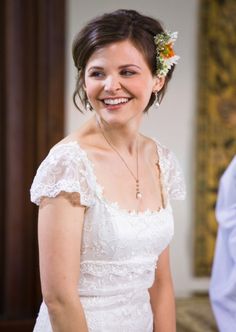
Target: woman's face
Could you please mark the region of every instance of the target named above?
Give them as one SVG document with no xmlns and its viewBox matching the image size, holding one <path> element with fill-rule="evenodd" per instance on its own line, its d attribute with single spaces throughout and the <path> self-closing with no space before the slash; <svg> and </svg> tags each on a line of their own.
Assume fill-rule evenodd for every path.
<svg viewBox="0 0 236 332">
<path fill-rule="evenodd" d="M 150 99 L 151 93 L 157 90 L 160 90 L 164 83 L 164 79 L 153 77 L 151 72 L 142 53 L 128 40 L 113 43 L 104 47 L 93 53 L 89 59 L 85 69 L 85 78 L 84 87 L 89 101 L 92 107 L 101 118 L 108 123 L 114 123 L 125 124 L 133 120 L 140 120 L 145 109 Z"/>
</svg>

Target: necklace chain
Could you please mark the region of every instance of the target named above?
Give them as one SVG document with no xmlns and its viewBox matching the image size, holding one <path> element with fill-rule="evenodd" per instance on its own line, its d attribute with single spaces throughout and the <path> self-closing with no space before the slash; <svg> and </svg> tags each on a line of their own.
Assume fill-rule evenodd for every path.
<svg viewBox="0 0 236 332">
<path fill-rule="evenodd" d="M 98 120 L 97 121 L 98 125 L 104 138 L 111 148 L 116 152 L 119 157 L 130 173 L 131 175 L 134 179 L 136 183 L 136 199 L 141 199 L 142 197 L 139 186 L 139 147 L 138 140 L 137 138 L 136 153 L 137 158 L 136 161 L 136 170 L 137 174 L 135 177 L 135 175 L 128 165 L 124 158 L 123 157 L 117 149 L 109 140 L 106 136 L 102 129 L 100 124 Z"/>
</svg>

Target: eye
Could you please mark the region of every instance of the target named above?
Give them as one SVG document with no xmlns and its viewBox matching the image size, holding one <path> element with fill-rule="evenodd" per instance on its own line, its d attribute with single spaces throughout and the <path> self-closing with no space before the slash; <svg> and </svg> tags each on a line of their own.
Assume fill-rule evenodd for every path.
<svg viewBox="0 0 236 332">
<path fill-rule="evenodd" d="M 89 77 L 102 78 L 104 75 L 104 73 L 100 71 L 94 71 L 90 73 L 89 76 Z"/>
<path fill-rule="evenodd" d="M 129 77 L 134 75 L 137 73 L 135 71 L 126 69 L 124 69 L 119 73 L 123 76 L 125 76 Z"/>
</svg>

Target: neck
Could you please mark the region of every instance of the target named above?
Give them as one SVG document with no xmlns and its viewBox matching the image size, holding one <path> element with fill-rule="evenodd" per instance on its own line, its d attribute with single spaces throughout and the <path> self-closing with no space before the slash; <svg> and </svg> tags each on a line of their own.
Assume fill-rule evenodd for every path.
<svg viewBox="0 0 236 332">
<path fill-rule="evenodd" d="M 137 151 L 137 142 L 139 135 L 139 123 L 138 125 L 133 123 L 131 124 L 121 125 L 117 126 L 115 125 L 113 126 L 108 124 L 99 117 L 96 114 L 95 118 L 96 122 L 98 128 L 101 132 L 112 145 L 121 152 L 123 152 L 132 155 L 136 155 Z"/>
</svg>

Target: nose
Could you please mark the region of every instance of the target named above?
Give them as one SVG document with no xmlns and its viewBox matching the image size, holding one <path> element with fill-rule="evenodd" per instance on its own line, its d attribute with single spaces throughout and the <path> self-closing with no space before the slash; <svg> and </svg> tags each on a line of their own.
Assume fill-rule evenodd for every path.
<svg viewBox="0 0 236 332">
<path fill-rule="evenodd" d="M 104 90 L 107 92 L 114 92 L 120 89 L 121 87 L 121 86 L 120 82 L 119 77 L 118 77 L 114 75 L 111 75 L 107 77 L 104 83 Z"/>
</svg>

